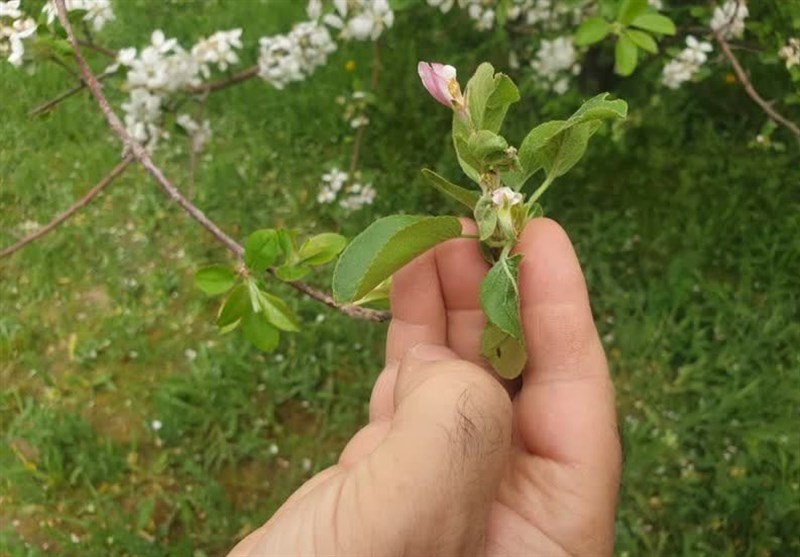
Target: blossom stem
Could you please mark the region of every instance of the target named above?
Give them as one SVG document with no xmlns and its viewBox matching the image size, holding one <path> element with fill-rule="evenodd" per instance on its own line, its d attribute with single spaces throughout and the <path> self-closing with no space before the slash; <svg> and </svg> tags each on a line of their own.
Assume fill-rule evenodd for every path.
<svg viewBox="0 0 800 557">
<path fill-rule="evenodd" d="M 67 209 L 52 220 L 50 222 L 16 243 L 0 251 L 0 259 L 9 256 L 45 235 L 67 220 L 82 208 L 86 206 L 120 175 L 125 171 L 125 170 L 134 160 L 132 156 L 128 155 L 100 181 Z"/>
<path fill-rule="evenodd" d="M 155 164 L 146 149 L 131 138 L 121 121 L 111 107 L 103 92 L 100 84 L 92 72 L 81 52 L 80 48 L 67 15 L 65 0 L 54 0 L 60 22 L 66 33 L 85 81 L 112 130 L 123 143 L 127 152 L 140 163 L 170 197 L 195 220 L 205 228 L 230 251 L 239 258 L 243 255 L 245 248 L 228 235 L 180 192 L 166 177 L 162 170 Z M 338 305 L 331 296 L 297 280 L 287 284 L 310 297 L 354 318 L 376 321 L 385 321 L 391 317 L 390 313 L 349 305 Z"/>
<path fill-rule="evenodd" d="M 351 180 L 358 168 L 363 140 L 367 126 L 362 125 L 357 129 L 352 149 L 349 167 L 349 176 Z M 373 43 L 373 49 L 372 70 L 370 82 L 370 90 L 374 91 L 378 86 L 380 74 L 380 47 L 377 41 Z"/>
</svg>

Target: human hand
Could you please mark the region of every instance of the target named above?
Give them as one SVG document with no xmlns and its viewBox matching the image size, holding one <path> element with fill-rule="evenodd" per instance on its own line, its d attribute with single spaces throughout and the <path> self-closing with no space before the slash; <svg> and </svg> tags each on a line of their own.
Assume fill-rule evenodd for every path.
<svg viewBox="0 0 800 557">
<path fill-rule="evenodd" d="M 585 282 L 571 243 L 559 225 L 545 218 L 530 221 L 517 247 L 524 255 L 520 267 L 521 312 L 529 360 L 520 381 L 500 383 L 483 364 L 480 354 L 480 339 L 485 320 L 478 301 L 479 285 L 488 268 L 474 240 L 452 240 L 419 257 L 395 275 L 392 293 L 393 318 L 388 335 L 385 368 L 376 382 L 370 403 L 370 422 L 349 441 L 337 464 L 309 479 L 265 524 L 242 541 L 230 554 L 237 557 L 281 555 L 592 556 L 610 555 L 613 549 L 614 519 L 620 472 L 620 451 L 613 392 L 604 354 L 592 318 Z M 466 233 L 474 232 L 474 223 L 465 223 Z"/>
</svg>

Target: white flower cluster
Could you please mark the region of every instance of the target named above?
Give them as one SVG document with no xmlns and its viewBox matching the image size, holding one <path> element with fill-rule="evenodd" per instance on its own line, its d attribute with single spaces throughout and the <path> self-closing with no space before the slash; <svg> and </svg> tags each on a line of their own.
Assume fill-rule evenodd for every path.
<svg viewBox="0 0 800 557">
<path fill-rule="evenodd" d="M 577 60 L 577 56 L 572 36 L 562 36 L 551 40 L 543 39 L 534 59 L 530 63 L 531 68 L 542 78 L 545 87 L 560 95 L 565 93 L 569 89 L 570 76 L 580 74 L 581 67 Z"/>
<path fill-rule="evenodd" d="M 385 30 L 392 27 L 394 20 L 394 13 L 389 5 L 388 0 L 333 0 L 334 12 L 323 16 L 322 21 L 328 25 L 339 30 L 339 38 L 346 40 L 377 40 Z M 312 0 L 308 10 L 310 16 L 317 15 L 322 11 L 316 8 L 319 4 Z"/>
<path fill-rule="evenodd" d="M 259 76 L 270 83 L 276 88 L 281 89 L 289 83 L 303 80 L 314 72 L 316 68 L 326 63 L 328 54 L 336 50 L 336 45 L 325 27 L 314 21 L 298 23 L 289 34 L 260 38 L 260 53 L 258 61 L 259 69 Z"/>
<path fill-rule="evenodd" d="M 664 9 L 664 5 L 663 0 L 648 0 L 648 5 L 652 8 L 658 11 L 662 11 Z"/>
<path fill-rule="evenodd" d="M 800 39 L 796 38 L 790 38 L 785 46 L 784 46 L 779 50 L 778 55 L 786 60 L 786 68 L 789 69 L 796 65 L 800 65 Z"/>
<path fill-rule="evenodd" d="M 105 71 L 115 71 L 120 65 L 127 68 L 127 86 L 130 91 L 128 102 L 122 104 L 127 131 L 135 140 L 150 149 L 154 149 L 160 137 L 164 135 L 160 127 L 165 96 L 185 88 L 201 85 L 202 76 L 209 77 L 211 64 L 222 70 L 227 69 L 228 65 L 238 63 L 238 57 L 234 49 L 241 48 L 241 29 L 215 32 L 209 39 L 202 39 L 188 52 L 173 38 L 166 38 L 162 30 L 155 30 L 151 36 L 151 44 L 137 53 L 137 48 L 125 48 L 118 52 L 116 63 Z M 202 125 L 194 123 L 193 130 L 177 121 L 193 136 L 193 146 L 201 147 L 211 133 L 206 122 Z"/>
<path fill-rule="evenodd" d="M 33 18 L 27 16 L 19 10 L 20 0 L 12 0 L 8 1 L 0 1 L 0 57 L 6 57 L 11 64 L 18 67 L 22 64 L 24 53 L 23 39 L 27 39 L 35 33 L 37 26 Z"/>
<path fill-rule="evenodd" d="M 719 33 L 726 39 L 743 37 L 744 29 L 744 22 L 750 13 L 744 0 L 728 0 L 721 6 L 717 6 L 714 10 L 710 24 L 711 29 Z"/>
<path fill-rule="evenodd" d="M 671 89 L 677 89 L 685 82 L 691 80 L 694 75 L 698 72 L 703 64 L 707 61 L 708 55 L 712 50 L 712 45 L 704 41 L 699 41 L 693 36 L 690 35 L 686 37 L 686 43 L 687 47 L 665 66 L 662 73 L 662 83 L 667 87 Z"/>
<path fill-rule="evenodd" d="M 556 0 L 514 0 L 507 13 L 508 20 L 529 25 L 540 25 L 544 30 L 559 31 L 570 25 L 577 25 L 582 19 L 582 7 L 570 6 L 570 3 Z"/>
<path fill-rule="evenodd" d="M 206 80 L 210 75 L 210 64 L 216 65 L 217 69 L 224 72 L 231 65 L 239 64 L 239 59 L 236 49 L 242 49 L 242 44 L 241 40 L 242 28 L 225 31 L 218 31 L 206 39 L 202 39 L 193 46 L 191 53 L 194 58 L 200 65 L 200 71 Z"/>
<path fill-rule="evenodd" d="M 506 15 L 508 20 L 528 25 L 541 25 L 544 29 L 553 30 L 560 30 L 570 23 L 578 23 L 581 18 L 582 8 L 568 5 L 569 3 L 557 0 L 511 0 L 508 6 Z M 458 6 L 466 10 L 468 15 L 475 23 L 477 29 L 483 31 L 492 29 L 496 23 L 497 11 L 501 2 L 506 0 L 458 0 Z M 455 0 L 426 0 L 429 6 L 439 8 L 443 13 L 447 13 L 456 4 Z"/>
<path fill-rule="evenodd" d="M 210 138 L 212 134 L 209 121 L 204 119 L 202 123 L 199 123 L 188 114 L 182 113 L 176 119 L 176 123 L 188 133 L 191 139 L 191 147 L 193 152 L 200 153 L 203 149 L 206 143 Z"/>
<path fill-rule="evenodd" d="M 111 7 L 110 0 L 65 0 L 65 6 L 67 11 L 82 10 L 88 12 L 84 15 L 83 20 L 91 24 L 95 31 L 100 31 L 105 25 L 108 22 L 115 19 L 114 13 Z M 57 19 L 58 13 L 54 1 L 50 0 L 44 7 L 42 11 L 47 15 L 47 24 L 50 25 Z"/>
<path fill-rule="evenodd" d="M 375 199 L 376 191 L 370 183 L 363 184 L 355 180 L 348 185 L 350 178 L 348 173 L 334 167 L 331 171 L 324 174 L 321 179 L 320 190 L 317 196 L 318 204 L 330 204 L 339 199 L 339 205 L 346 210 L 353 211 L 360 209 L 365 205 L 371 205 Z M 357 180 L 358 172 L 355 177 Z"/>
<path fill-rule="evenodd" d="M 369 125 L 369 119 L 366 113 L 368 107 L 367 94 L 363 91 L 355 91 L 348 97 L 341 95 L 336 98 L 336 103 L 343 107 L 343 119 L 349 123 L 351 127 L 355 129 Z"/>
</svg>

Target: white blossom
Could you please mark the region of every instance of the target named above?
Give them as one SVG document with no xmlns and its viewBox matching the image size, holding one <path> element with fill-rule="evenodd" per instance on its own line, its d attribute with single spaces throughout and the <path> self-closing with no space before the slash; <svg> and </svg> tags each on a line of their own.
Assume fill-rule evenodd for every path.
<svg viewBox="0 0 800 557">
<path fill-rule="evenodd" d="M 160 127 L 162 97 L 149 91 L 145 88 L 135 88 L 130 93 L 129 100 L 121 105 L 124 112 L 124 121 L 128 132 L 135 141 L 144 145 L 151 149 L 154 148 L 161 134 Z"/>
<path fill-rule="evenodd" d="M 658 11 L 662 11 L 664 9 L 664 5 L 663 0 L 648 0 L 648 5 L 652 8 Z"/>
<path fill-rule="evenodd" d="M 20 0 L 9 0 L 7 1 L 0 1 L 0 17 L 7 17 L 15 20 L 20 18 L 22 16 L 22 12 L 19 9 L 20 4 Z"/>
<path fill-rule="evenodd" d="M 438 7 L 442 13 L 446 13 L 451 10 L 456 0 L 427 0 L 428 5 L 432 7 Z"/>
<path fill-rule="evenodd" d="M 225 31 L 218 31 L 206 39 L 202 39 L 195 44 L 191 49 L 191 53 L 200 66 L 200 71 L 205 78 L 210 77 L 210 70 L 209 65 L 216 65 L 217 69 L 224 72 L 231 65 L 239 64 L 239 59 L 236 49 L 241 49 L 242 45 L 241 38 L 242 32 L 241 28 Z"/>
<path fill-rule="evenodd" d="M 388 0 L 333 0 L 334 12 L 327 14 L 323 17 L 323 22 L 328 25 L 339 30 L 339 37 L 344 40 L 377 40 L 385 30 L 392 27 L 394 20 L 394 13 L 389 5 Z"/>
<path fill-rule="evenodd" d="M 19 10 L 20 0 L 12 0 L 7 2 L 0 1 L 0 57 L 6 57 L 11 64 L 18 67 L 22 64 L 25 51 L 23 40 L 33 36 L 37 28 L 35 21 Z"/>
<path fill-rule="evenodd" d="M 710 24 L 711 29 L 720 33 L 726 39 L 743 37 L 744 29 L 744 21 L 749 16 L 749 11 L 744 0 L 727 0 L 723 5 L 715 7 Z"/>
<path fill-rule="evenodd" d="M 357 182 L 346 188 L 347 196 L 339 201 L 339 205 L 343 208 L 349 211 L 354 211 L 360 209 L 366 205 L 371 205 L 376 197 L 376 192 L 370 183 L 362 184 Z"/>
<path fill-rule="evenodd" d="M 552 40 L 543 39 L 534 59 L 530 62 L 530 66 L 542 79 L 544 84 L 558 94 L 563 94 L 569 88 L 569 75 L 575 75 L 580 72 L 580 66 L 577 62 L 577 56 L 572 37 L 563 35 Z"/>
<path fill-rule="evenodd" d="M 212 134 L 209 121 L 204 119 L 202 123 L 199 123 L 188 114 L 182 113 L 176 119 L 176 123 L 188 133 L 191 139 L 191 147 L 193 152 L 198 153 L 202 151 L 206 143 L 210 138 Z M 187 348 L 187 358 L 190 352 L 196 357 L 196 352 Z"/>
<path fill-rule="evenodd" d="M 153 431 L 157 432 L 161 430 L 163 426 L 163 424 L 160 420 L 156 419 L 155 419 L 150 422 L 150 426 Z"/>
<path fill-rule="evenodd" d="M 691 80 L 694 75 L 699 71 L 701 66 L 707 61 L 708 53 L 712 51 L 712 47 L 710 43 L 703 41 L 699 41 L 693 36 L 690 35 L 686 37 L 686 48 L 678 54 L 676 58 L 667 63 L 662 72 L 662 83 L 667 87 L 671 89 L 677 89 L 685 82 Z"/>
<path fill-rule="evenodd" d="M 114 20 L 115 16 L 109 0 L 65 0 L 65 6 L 68 12 L 76 10 L 83 10 L 87 12 L 82 19 L 91 24 L 95 31 L 100 31 L 108 21 Z M 51 25 L 57 17 L 57 9 L 54 0 L 50 0 L 44 7 L 42 11 L 46 13 L 47 17 L 47 24 Z"/>
<path fill-rule="evenodd" d="M 790 38 L 785 46 L 784 46 L 779 50 L 778 55 L 786 60 L 786 68 L 789 69 L 796 65 L 800 65 L 800 39 L 796 38 Z"/>
<path fill-rule="evenodd" d="M 331 204 L 338 200 L 339 206 L 348 211 L 354 211 L 373 203 L 377 192 L 370 183 L 360 183 L 357 172 L 356 177 L 349 185 L 350 177 L 348 173 L 334 167 L 322 176 L 319 190 L 316 201 L 321 204 Z"/>
<path fill-rule="evenodd" d="M 281 89 L 289 83 L 303 80 L 314 72 L 316 68 L 326 63 L 328 55 L 335 50 L 336 46 L 325 27 L 310 21 L 297 24 L 288 35 L 278 35 L 260 38 L 259 76 L 272 84 L 275 88 Z"/>
</svg>

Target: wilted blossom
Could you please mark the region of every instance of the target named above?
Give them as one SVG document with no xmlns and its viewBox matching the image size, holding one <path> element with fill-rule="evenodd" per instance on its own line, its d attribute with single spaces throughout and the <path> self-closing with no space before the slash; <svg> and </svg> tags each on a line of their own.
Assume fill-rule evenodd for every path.
<svg viewBox="0 0 800 557">
<path fill-rule="evenodd" d="M 523 195 L 508 187 L 504 186 L 493 191 L 491 195 L 493 204 L 498 207 L 510 207 L 522 203 Z"/>
<path fill-rule="evenodd" d="M 344 40 L 377 40 L 385 29 L 392 27 L 394 20 L 394 13 L 389 5 L 388 0 L 333 0 L 335 11 L 322 17 L 323 22 L 328 25 L 339 30 L 339 36 Z"/>
<path fill-rule="evenodd" d="M 0 57 L 7 57 L 10 64 L 18 67 L 22 64 L 24 53 L 23 39 L 27 39 L 35 33 L 37 26 L 33 19 L 25 16 L 19 9 L 20 0 L 12 0 L 6 2 L 0 1 Z"/>
<path fill-rule="evenodd" d="M 787 44 L 780 49 L 778 53 L 780 57 L 786 59 L 786 68 L 789 69 L 796 65 L 800 65 L 800 39 L 796 38 L 790 38 Z"/>
<path fill-rule="evenodd" d="M 712 47 L 710 43 L 703 41 L 699 41 L 694 37 L 690 35 L 686 37 L 686 43 L 687 47 L 665 66 L 662 73 L 662 82 L 667 88 L 676 89 L 685 82 L 691 80 L 693 76 L 697 73 L 702 65 L 707 61 L 708 53 L 712 51 Z"/>
<path fill-rule="evenodd" d="M 721 6 L 715 7 L 710 24 L 711 29 L 722 34 L 725 39 L 735 38 L 740 38 L 744 32 L 744 21 L 749 16 L 749 11 L 744 0 L 728 0 Z"/>
<path fill-rule="evenodd" d="M 464 109 L 465 105 L 465 101 L 459 84 L 457 80 L 457 70 L 452 66 L 438 63 L 418 62 L 418 74 L 426 90 L 440 103 L 450 108 L 457 109 Z"/>
<path fill-rule="evenodd" d="M 91 24 L 95 31 L 99 31 L 104 27 L 107 22 L 115 19 L 114 13 L 111 7 L 110 0 L 65 0 L 65 7 L 67 11 L 82 10 L 88 12 L 84 15 L 83 20 Z M 42 11 L 47 15 L 47 24 L 50 25 L 57 19 L 58 12 L 54 1 L 50 0 L 44 7 Z"/>
</svg>

